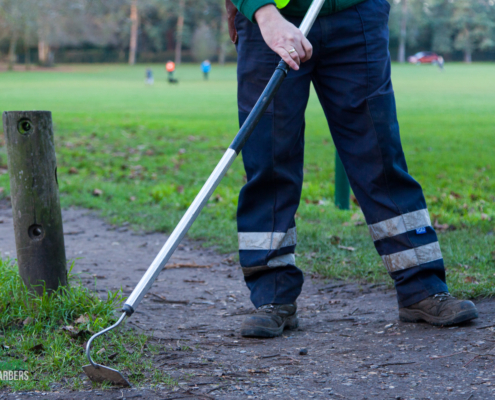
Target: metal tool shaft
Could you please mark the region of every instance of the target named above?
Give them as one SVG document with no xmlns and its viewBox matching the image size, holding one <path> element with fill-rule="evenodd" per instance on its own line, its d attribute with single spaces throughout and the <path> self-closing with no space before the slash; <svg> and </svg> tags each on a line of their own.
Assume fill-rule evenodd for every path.
<svg viewBox="0 0 495 400">
<path fill-rule="evenodd" d="M 148 269 L 123 306 L 123 310 L 128 316 L 133 313 L 164 267 L 192 225 L 241 150 L 269 105 L 289 71 L 289 67 L 282 59 L 267 86 L 233 141 L 197 196 Z M 310 7 L 299 28 L 306 37 L 308 34 L 323 5 L 326 0 L 314 0 Z"/>
</svg>

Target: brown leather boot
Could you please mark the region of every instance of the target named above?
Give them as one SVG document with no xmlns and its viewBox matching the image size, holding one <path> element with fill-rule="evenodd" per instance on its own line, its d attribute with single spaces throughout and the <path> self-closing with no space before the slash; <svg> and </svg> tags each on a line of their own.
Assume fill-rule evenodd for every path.
<svg viewBox="0 0 495 400">
<path fill-rule="evenodd" d="M 245 319 L 241 327 L 241 335 L 245 337 L 272 338 L 271 337 L 280 336 L 285 329 L 294 329 L 298 327 L 297 308 L 297 303 L 278 305 L 271 304 L 263 305 L 257 309 L 256 314 L 252 315 Z"/>
<path fill-rule="evenodd" d="M 478 312 L 474 304 L 470 301 L 457 299 L 446 292 L 433 295 L 413 305 L 399 309 L 399 317 L 402 322 L 417 322 L 422 320 L 436 326 L 447 326 L 462 323 L 478 317 Z"/>
</svg>

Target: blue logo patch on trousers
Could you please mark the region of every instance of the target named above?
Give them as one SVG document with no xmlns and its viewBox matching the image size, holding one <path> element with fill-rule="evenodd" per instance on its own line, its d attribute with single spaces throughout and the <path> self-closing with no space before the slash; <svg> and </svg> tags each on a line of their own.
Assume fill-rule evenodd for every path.
<svg viewBox="0 0 495 400">
<path fill-rule="evenodd" d="M 421 227 L 421 228 L 416 229 L 416 234 L 424 234 L 426 233 L 426 229 L 425 227 Z"/>
</svg>

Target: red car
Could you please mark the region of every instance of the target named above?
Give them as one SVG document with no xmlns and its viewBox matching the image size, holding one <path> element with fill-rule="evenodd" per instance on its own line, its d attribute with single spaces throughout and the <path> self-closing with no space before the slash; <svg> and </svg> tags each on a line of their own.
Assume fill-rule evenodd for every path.
<svg viewBox="0 0 495 400">
<path fill-rule="evenodd" d="M 414 64 L 434 64 L 443 65 L 444 61 L 442 57 L 433 52 L 419 52 L 414 55 L 409 57 L 408 58 L 408 62 Z"/>
</svg>

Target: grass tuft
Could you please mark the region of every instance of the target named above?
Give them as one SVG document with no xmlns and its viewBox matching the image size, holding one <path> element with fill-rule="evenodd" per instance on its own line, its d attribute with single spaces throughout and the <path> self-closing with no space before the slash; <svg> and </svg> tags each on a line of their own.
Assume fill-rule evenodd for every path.
<svg viewBox="0 0 495 400">
<path fill-rule="evenodd" d="M 69 286 L 60 288 L 52 294 L 45 293 L 39 297 L 28 290 L 19 275 L 16 264 L 0 260 L 0 371 L 27 371 L 27 380 L 0 380 L 0 387 L 7 386 L 16 391 L 23 390 L 51 390 L 64 388 L 73 389 L 89 388 L 93 386 L 104 387 L 109 385 L 90 384 L 80 367 L 88 363 L 84 353 L 86 342 L 92 334 L 114 323 L 123 300 L 121 292 L 108 292 L 106 299 L 101 300 L 93 292 L 77 283 L 73 276 Z M 146 336 L 119 329 L 95 340 L 92 354 L 96 362 L 111 366 L 114 365 L 130 378 L 131 382 L 138 385 L 153 384 L 173 385 L 175 381 L 152 366 L 152 355 L 158 351 L 157 346 L 149 342 Z"/>
</svg>

